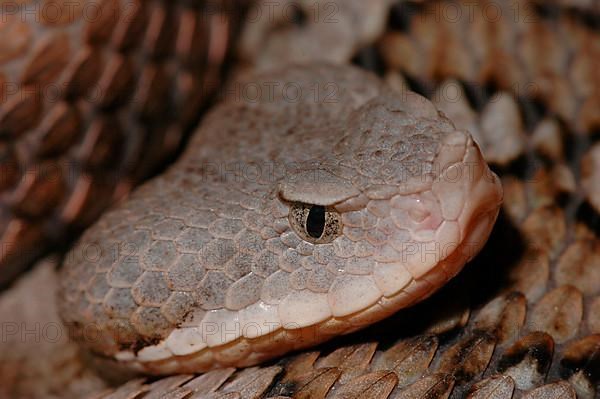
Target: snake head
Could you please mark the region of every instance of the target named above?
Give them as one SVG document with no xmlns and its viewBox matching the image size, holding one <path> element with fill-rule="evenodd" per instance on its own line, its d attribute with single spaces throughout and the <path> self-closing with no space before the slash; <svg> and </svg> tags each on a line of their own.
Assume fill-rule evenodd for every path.
<svg viewBox="0 0 600 399">
<path fill-rule="evenodd" d="M 400 101 L 389 98 L 379 98 L 363 106 L 348 123 L 346 133 L 334 147 L 334 155 L 315 168 L 307 168 L 291 175 L 280 184 L 279 195 L 297 211 L 290 213 L 290 224 L 301 238 L 317 245 L 329 246 L 335 256 L 328 259 L 338 266 L 339 276 L 328 290 L 328 303 L 334 317 L 346 317 L 369 309 L 384 314 L 423 300 L 457 274 L 467 262 L 477 254 L 487 240 L 498 214 L 503 195 L 499 179 L 488 167 L 479 148 L 469 133 L 455 130 L 452 124 L 426 100 L 413 93 L 407 93 L 411 98 Z M 291 306 L 287 321 L 297 323 L 299 307 Z"/>
<path fill-rule="evenodd" d="M 224 103 L 207 116 L 182 158 L 164 174 L 138 188 L 128 200 L 116 206 L 87 231 L 66 258 L 61 273 L 60 305 L 62 318 L 73 331 L 73 335 L 95 354 L 121 363 L 134 370 L 157 374 L 204 371 L 217 367 L 251 365 L 364 327 L 427 297 L 457 273 L 484 245 L 498 213 L 502 195 L 497 177 L 490 172 L 470 134 L 458 131 L 430 102 L 413 93 L 391 94 L 375 77 L 353 68 L 324 66 L 286 68 L 281 75 L 266 75 L 262 79 L 284 85 L 290 79 L 301 83 L 305 96 L 293 102 L 285 99 Z M 334 81 L 339 87 L 339 100 L 319 105 L 311 94 L 315 79 L 324 87 Z M 85 338 L 91 327 L 93 339 Z"/>
</svg>

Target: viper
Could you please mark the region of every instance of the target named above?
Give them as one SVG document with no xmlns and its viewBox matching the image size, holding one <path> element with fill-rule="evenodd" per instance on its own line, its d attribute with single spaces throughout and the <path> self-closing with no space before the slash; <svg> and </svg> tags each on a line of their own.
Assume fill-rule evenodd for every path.
<svg viewBox="0 0 600 399">
<path fill-rule="evenodd" d="M 594 348 L 595 222 L 582 223 L 595 206 L 594 150 L 586 133 L 593 129 L 595 33 L 587 18 L 575 7 L 549 6 L 558 14 L 495 3 L 505 17 L 436 22 L 426 18 L 458 6 L 443 2 L 393 7 L 381 0 L 366 8 L 352 2 L 296 10 L 292 27 L 241 31 L 242 57 L 253 58 L 248 65 L 243 62 L 216 105 L 201 121 L 177 162 L 101 216 L 66 255 L 56 280 L 61 315 L 70 336 L 90 362 L 139 373 L 178 375 L 158 382 L 190 395 L 200 394 L 199 382 L 214 379 L 214 391 L 317 396 L 312 379 L 327 378 L 321 394 L 376 392 L 382 397 L 434 390 L 461 395 L 467 387 L 482 394 L 495 385 L 501 392 L 526 391 L 548 381 L 535 392 L 594 392 L 593 358 L 585 354 Z M 19 183 L 6 199 L 10 218 L 4 238 L 18 237 L 29 248 L 70 235 L 93 219 L 112 197 L 121 197 L 154 166 L 161 152 L 171 153 L 197 118 L 206 92 L 198 80 L 218 76 L 218 66 L 227 54 L 222 40 L 231 37 L 235 19 L 200 18 L 207 9 L 192 5 L 165 7 L 159 2 L 129 8 L 105 1 L 113 19 L 65 17 L 52 20 L 45 2 L 40 20 L 28 21 L 10 8 L 4 30 L 18 40 L 3 48 L 4 80 L 23 82 L 21 90 L 6 86 L 0 129 L 20 139 L 8 147 L 7 160 L 43 165 L 45 172 L 18 180 L 19 168 L 7 168 L 7 185 Z M 376 338 L 380 348 L 367 343 L 346 347 L 340 336 L 362 329 L 428 297 L 443 286 L 482 249 L 496 219 L 502 196 L 499 179 L 489 170 L 484 158 L 501 174 L 505 193 L 504 212 L 483 256 L 438 295 L 372 328 L 402 323 L 402 329 Z M 372 39 L 388 70 L 383 79 L 343 64 Z M 72 181 L 49 168 L 62 147 L 76 166 Z M 32 85 L 65 83 L 58 101 L 31 95 Z M 15 300 L 37 290 L 24 283 L 5 293 L 4 305 L 13 316 Z M 320 359 L 310 352 L 276 361 L 287 352 L 302 350 L 325 341 L 331 342 Z M 457 26 L 485 33 L 471 51 L 457 32 Z M 420 382 L 404 370 L 412 356 L 422 360 L 416 370 L 426 377 Z M 155 137 L 144 168 L 127 163 L 143 159 L 145 137 Z M 513 37 L 508 13 L 538 18 L 528 25 L 519 17 L 511 22 L 521 30 Z M 350 380 L 344 357 L 358 361 L 357 381 Z M 556 362 L 548 363 L 541 354 L 553 352 L 554 344 L 565 345 Z M 3 258 L 15 271 L 24 259 L 7 250 Z M 429 83 L 450 75 L 463 81 L 446 81 L 434 94 Z M 367 51 L 354 62 L 378 71 Z M 448 46 L 432 45 L 424 33 L 448 39 Z M 509 224 L 529 241 L 519 243 L 514 234 L 502 237 Z M 128 386 L 140 392 L 155 390 L 137 379 Z M 233 368 L 270 362 L 270 366 L 233 373 Z M 524 83 L 529 75 L 537 91 L 523 93 Z M 374 339 L 370 328 L 350 340 Z M 95 82 L 100 90 L 95 102 L 88 97 Z M 550 62 L 531 55 L 542 48 Z M 325 32 L 337 41 L 314 41 Z M 477 86 L 477 80 L 494 82 L 496 87 Z M 4 358 L 19 357 L 15 349 L 5 351 Z M 571 42 L 552 40 L 561 31 Z M 197 378 L 185 374 L 214 370 Z M 540 225 L 542 219 L 554 227 L 545 231 Z M 505 88 L 495 99 L 487 92 Z M 505 45 L 508 36 L 521 45 Z M 424 328 L 428 316 L 438 321 Z M 581 261 L 592 266 L 574 270 Z M 491 262 L 490 253 L 503 255 Z"/>
</svg>

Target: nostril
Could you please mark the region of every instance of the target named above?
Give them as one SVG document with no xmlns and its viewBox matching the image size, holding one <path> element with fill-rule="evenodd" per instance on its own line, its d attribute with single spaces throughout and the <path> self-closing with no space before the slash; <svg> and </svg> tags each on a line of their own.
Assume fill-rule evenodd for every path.
<svg viewBox="0 0 600 399">
<path fill-rule="evenodd" d="M 415 232 L 420 232 L 429 230 L 434 231 L 441 223 L 443 218 L 440 211 L 438 202 L 431 192 L 422 192 L 424 193 L 406 196 L 397 196 L 392 199 L 392 207 L 391 214 L 394 221 L 398 227 Z"/>
</svg>

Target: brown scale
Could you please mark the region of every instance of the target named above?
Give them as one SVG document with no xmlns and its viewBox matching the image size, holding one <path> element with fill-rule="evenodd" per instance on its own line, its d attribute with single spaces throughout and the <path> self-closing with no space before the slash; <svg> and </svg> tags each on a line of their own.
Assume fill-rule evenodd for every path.
<svg viewBox="0 0 600 399">
<path fill-rule="evenodd" d="M 101 0 L 92 4 L 54 0 L 36 0 L 3 4 L 3 19 L 0 25 L 0 169 L 2 174 L 0 202 L 2 216 L 0 220 L 0 285 L 7 282 L 34 259 L 57 244 L 63 245 L 94 220 L 111 203 L 127 194 L 133 186 L 154 172 L 172 157 L 218 86 L 232 38 L 238 28 L 241 4 L 234 5 L 226 0 L 216 2 Z"/>
<path fill-rule="evenodd" d="M 400 26 L 381 37 L 378 47 L 388 71 L 402 71 L 412 78 L 426 84 L 452 77 L 474 84 L 480 92 L 490 84 L 542 103 L 575 131 L 590 132 L 600 127 L 600 118 L 597 110 L 600 106 L 600 75 L 597 66 L 600 62 L 600 45 L 597 28 L 583 22 L 580 16 L 565 12 L 549 17 L 541 13 L 526 0 L 512 1 L 488 1 L 470 2 L 465 0 L 456 2 L 444 1 L 430 1 L 416 4 L 411 8 L 404 3 L 395 10 L 394 17 Z M 597 22 L 598 18 L 588 13 L 587 17 Z"/>
<path fill-rule="evenodd" d="M 598 15 L 600 12 L 600 3 L 594 0 L 551 0 L 549 1 L 535 0 L 536 4 L 543 6 L 551 5 L 552 6 L 564 7 L 565 9 L 569 10 L 569 9 L 581 12 L 589 13 L 593 15 Z"/>
</svg>

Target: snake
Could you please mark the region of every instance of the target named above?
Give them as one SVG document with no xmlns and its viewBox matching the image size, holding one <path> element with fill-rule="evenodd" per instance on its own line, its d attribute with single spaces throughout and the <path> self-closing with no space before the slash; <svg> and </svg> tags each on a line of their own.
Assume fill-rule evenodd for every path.
<svg viewBox="0 0 600 399">
<path fill-rule="evenodd" d="M 209 113 L 179 161 L 163 175 L 137 189 L 128 200 L 103 216 L 67 255 L 60 276 L 60 313 L 78 341 L 96 356 L 145 374 L 195 373 L 228 366 L 248 367 L 362 328 L 426 298 L 452 278 L 483 246 L 497 216 L 502 195 L 498 178 L 487 168 L 478 147 L 490 145 L 462 130 L 437 111 L 429 101 L 409 91 L 394 92 L 374 76 L 352 67 L 319 63 L 299 64 L 251 75 L 227 93 L 235 95 Z M 577 92 L 576 102 L 583 96 L 582 114 L 574 115 L 560 101 L 549 105 L 567 120 L 589 121 L 585 92 Z M 262 89 L 257 99 L 235 90 Z M 412 61 L 389 59 L 410 70 Z M 459 171 L 457 180 L 448 171 Z M 402 234 L 401 243 L 391 235 Z"/>
<path fill-rule="evenodd" d="M 268 76 L 248 77 L 261 88 L 272 84 L 275 93 L 265 92 L 256 99 L 236 99 L 217 107 L 206 118 L 180 160 L 162 176 L 141 187 L 127 202 L 110 212 L 84 234 L 79 244 L 67 256 L 61 275 L 60 310 L 65 323 L 82 332 L 90 325 L 98 326 L 98 335 L 89 346 L 94 352 L 128 363 L 144 372 L 166 373 L 207 371 L 215 367 L 248 366 L 282 354 L 319 343 L 338 334 L 354 331 L 429 296 L 458 272 L 483 247 L 498 214 L 502 193 L 498 178 L 491 173 L 470 134 L 458 130 L 425 99 L 411 92 L 396 97 L 370 75 L 352 68 L 320 65 L 288 67 L 284 73 L 270 72 Z M 97 258 L 90 257 L 97 245 Z"/>
</svg>

